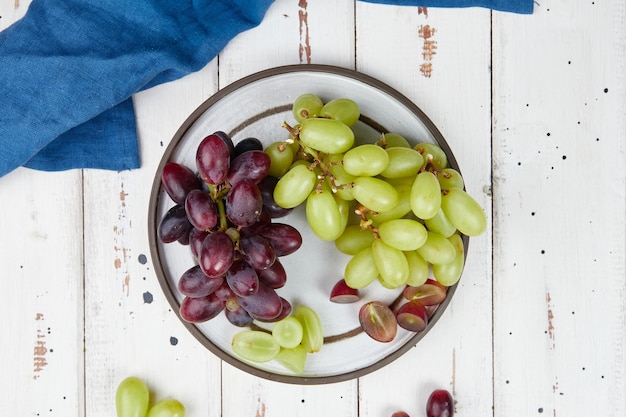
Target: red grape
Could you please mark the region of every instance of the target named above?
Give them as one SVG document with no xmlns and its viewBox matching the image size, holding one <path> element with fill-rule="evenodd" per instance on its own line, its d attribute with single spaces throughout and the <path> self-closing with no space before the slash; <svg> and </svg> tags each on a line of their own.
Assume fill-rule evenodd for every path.
<svg viewBox="0 0 626 417">
<path fill-rule="evenodd" d="M 197 258 L 199 254 L 201 246 L 204 240 L 209 233 L 209 232 L 193 228 L 190 233 L 190 246 L 193 256 Z"/>
<path fill-rule="evenodd" d="M 395 315 L 391 309 L 386 305 L 378 301 L 371 301 L 362 306 L 359 313 L 359 319 L 362 329 L 372 338 L 380 342 L 391 342 L 395 337 L 397 333 L 397 323 Z"/>
<path fill-rule="evenodd" d="M 222 311 L 224 310 L 224 301 L 220 299 L 213 293 L 205 297 L 200 297 L 196 298 L 192 297 L 185 297 L 180 306 L 180 316 L 186 321 L 193 323 L 198 323 L 210 320 L 218 315 Z"/>
<path fill-rule="evenodd" d="M 225 202 L 226 215 L 233 224 L 244 227 L 250 226 L 256 223 L 260 219 L 262 208 L 262 200 L 260 192 L 258 188 L 254 182 L 245 178 L 233 186 L 229 191 L 226 197 Z"/>
<path fill-rule="evenodd" d="M 392 414 L 391 417 L 410 417 L 409 414 L 403 411 L 397 411 Z"/>
<path fill-rule="evenodd" d="M 424 305 L 417 300 L 412 300 L 400 306 L 396 313 L 396 317 L 398 325 L 409 331 L 418 332 L 422 331 L 426 328 L 428 321 L 428 313 Z"/>
<path fill-rule="evenodd" d="M 222 276 L 211 278 L 205 275 L 199 265 L 195 265 L 183 273 L 180 278 L 177 285 L 181 294 L 191 297 L 203 297 L 208 295 L 221 286 L 224 280 Z"/>
<path fill-rule="evenodd" d="M 268 175 L 260 181 L 257 185 L 261 193 L 264 207 L 264 211 L 268 212 L 271 218 L 278 218 L 283 217 L 290 213 L 293 210 L 290 208 L 284 208 L 278 205 L 275 201 L 273 195 L 276 184 L 279 180 L 275 177 Z"/>
<path fill-rule="evenodd" d="M 261 270 L 266 269 L 273 265 L 276 259 L 276 254 L 269 240 L 260 235 L 254 234 L 241 238 L 239 242 L 239 248 L 244 258 L 250 265 L 252 267 L 257 270 Z"/>
<path fill-rule="evenodd" d="M 218 221 L 218 214 L 216 205 L 209 193 L 202 190 L 193 190 L 189 192 L 185 201 L 185 208 L 189 221 L 193 224 L 195 228 L 202 230 L 207 231 L 215 227 Z"/>
<path fill-rule="evenodd" d="M 212 134 L 203 139 L 197 148 L 196 157 L 196 164 L 200 178 L 208 184 L 215 185 L 220 184 L 226 180 L 230 164 L 230 151 L 228 146 L 224 140 L 216 134 Z"/>
<path fill-rule="evenodd" d="M 186 214 L 185 209 L 182 205 L 176 205 L 171 208 L 168 211 L 161 220 L 158 230 L 159 239 L 164 243 L 170 243 L 178 240 L 189 234 L 193 227 L 189 221 Z"/>
<path fill-rule="evenodd" d="M 244 327 L 250 325 L 254 320 L 245 309 L 242 308 L 234 298 L 232 300 L 228 300 L 226 303 L 225 315 L 229 322 L 236 326 L 240 327 Z"/>
<path fill-rule="evenodd" d="M 277 256 L 286 256 L 296 251 L 302 244 L 302 237 L 296 228 L 290 225 L 281 223 L 273 223 L 257 228 L 257 233 L 269 240 L 273 247 Z"/>
<path fill-rule="evenodd" d="M 173 162 L 168 162 L 163 168 L 161 178 L 163 187 L 166 192 L 173 201 L 178 204 L 184 204 L 187 194 L 192 190 L 201 188 L 201 183 L 198 177 L 186 166 Z"/>
<path fill-rule="evenodd" d="M 256 293 L 252 295 L 243 297 L 240 296 L 236 296 L 239 304 L 253 317 L 260 320 L 271 320 L 277 318 L 281 313 L 283 308 L 283 304 L 280 296 L 276 292 L 275 290 L 261 283 L 260 284 Z"/>
<path fill-rule="evenodd" d="M 268 286 L 274 289 L 282 288 L 286 284 L 287 276 L 285 269 L 281 262 L 277 258 L 272 265 L 268 269 L 258 270 L 257 272 L 259 280 Z"/>
<path fill-rule="evenodd" d="M 251 266 L 243 260 L 239 259 L 234 261 L 233 263 L 226 273 L 226 280 L 230 288 L 236 295 L 243 296 L 249 296 L 254 294 L 257 292 L 259 285 L 258 275 Z"/>
<path fill-rule="evenodd" d="M 439 389 L 432 392 L 428 399 L 426 407 L 426 411 L 427 417 L 453 417 L 454 413 L 454 402 L 451 394 L 447 390 Z"/>
<path fill-rule="evenodd" d="M 263 146 L 262 142 L 258 139 L 253 137 L 249 137 L 244 139 L 240 141 L 235 145 L 233 153 L 235 157 L 240 155 L 246 152 L 254 150 L 263 150 Z"/>
<path fill-rule="evenodd" d="M 234 243 L 226 233 L 219 231 L 207 235 L 201 247 L 198 259 L 200 266 L 205 274 L 210 277 L 216 277 L 225 274 L 232 264 L 234 259 Z"/>
<path fill-rule="evenodd" d="M 270 158 L 266 153 L 261 150 L 251 150 L 238 156 L 231 162 L 228 174 L 228 180 L 231 185 L 234 185 L 244 179 L 252 180 L 256 184 L 266 176 L 270 167 Z"/>
</svg>

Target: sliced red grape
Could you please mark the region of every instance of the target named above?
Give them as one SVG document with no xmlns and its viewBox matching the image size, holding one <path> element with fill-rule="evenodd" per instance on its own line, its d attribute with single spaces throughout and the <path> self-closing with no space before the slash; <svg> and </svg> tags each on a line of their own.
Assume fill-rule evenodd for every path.
<svg viewBox="0 0 626 417">
<path fill-rule="evenodd" d="M 213 293 L 205 297 L 200 297 L 196 298 L 192 297 L 185 297 L 180 306 L 180 316 L 186 321 L 192 323 L 198 323 L 208 321 L 215 317 L 224 310 L 225 303 Z"/>
<path fill-rule="evenodd" d="M 296 251 L 302 244 L 302 236 L 296 228 L 290 225 L 282 223 L 273 223 L 264 226 L 257 229 L 256 232 L 269 240 L 273 247 L 277 256 L 286 256 Z"/>
<path fill-rule="evenodd" d="M 202 190 L 193 190 L 189 192 L 185 201 L 185 209 L 189 220 L 195 228 L 206 231 L 212 229 L 217 225 L 218 217 L 217 207 L 209 193 Z"/>
<path fill-rule="evenodd" d="M 177 286 L 181 294 L 191 297 L 203 297 L 208 295 L 221 286 L 224 280 L 222 276 L 215 277 L 213 278 L 207 277 L 201 269 L 199 265 L 195 265 L 182 274 L 178 282 Z"/>
<path fill-rule="evenodd" d="M 254 294 L 257 292 L 259 285 L 259 281 L 258 276 L 254 269 L 245 261 L 241 259 L 237 259 L 233 263 L 226 273 L 226 280 L 230 288 L 236 295 L 243 296 L 249 296 Z"/>
<path fill-rule="evenodd" d="M 258 188 L 254 182 L 245 178 L 231 188 L 226 196 L 225 202 L 226 214 L 229 220 L 235 225 L 245 227 L 251 226 L 258 222 L 262 211 L 262 200 L 260 192 Z"/>
<path fill-rule="evenodd" d="M 410 417 L 409 414 L 403 411 L 397 411 L 392 414 L 391 417 Z"/>
<path fill-rule="evenodd" d="M 180 239 L 191 232 L 193 226 L 189 221 L 186 214 L 184 206 L 177 204 L 168 210 L 168 211 L 161 220 L 158 230 L 159 239 L 164 243 L 170 243 Z"/>
<path fill-rule="evenodd" d="M 426 413 L 427 417 L 453 417 L 454 413 L 454 402 L 451 394 L 447 390 L 439 389 L 433 391 L 429 397 L 427 401 L 426 409 Z"/>
<path fill-rule="evenodd" d="M 428 279 L 425 283 L 417 287 L 407 286 L 403 291 L 403 296 L 408 300 L 418 300 L 425 306 L 437 305 L 445 300 L 447 292 L 447 288 L 442 285 L 435 280 Z"/>
<path fill-rule="evenodd" d="M 196 157 L 196 164 L 200 178 L 208 184 L 214 185 L 219 184 L 225 181 L 227 177 L 230 165 L 230 151 L 228 146 L 224 140 L 218 134 L 212 134 L 203 139 L 197 148 Z"/>
<path fill-rule="evenodd" d="M 258 276 L 260 281 L 271 288 L 275 289 L 282 288 L 286 284 L 287 278 L 287 274 L 284 267 L 278 258 L 269 268 L 257 271 Z"/>
<path fill-rule="evenodd" d="M 244 179 L 248 179 L 256 183 L 262 180 L 268 173 L 270 166 L 270 158 L 266 153 L 261 150 L 252 150 L 239 155 L 231 162 L 228 174 L 228 180 L 231 185 L 234 185 Z"/>
<path fill-rule="evenodd" d="M 360 295 L 358 289 L 355 289 L 348 286 L 344 279 L 341 279 L 334 285 L 330 293 L 330 301 L 343 304 L 356 302 L 360 299 Z"/>
<path fill-rule="evenodd" d="M 283 304 L 280 296 L 276 292 L 275 290 L 261 283 L 260 283 L 257 292 L 254 294 L 246 297 L 236 296 L 239 304 L 253 317 L 260 320 L 271 320 L 277 318 L 281 313 L 283 308 Z"/>
<path fill-rule="evenodd" d="M 392 341 L 395 337 L 397 333 L 397 323 L 395 315 L 391 309 L 386 305 L 378 301 L 371 301 L 362 306 L 359 313 L 359 321 L 362 328 L 370 337 L 377 341 L 386 343 Z"/>
<path fill-rule="evenodd" d="M 257 234 L 251 234 L 240 239 L 239 244 L 239 248 L 244 258 L 250 266 L 257 270 L 263 270 L 272 266 L 276 259 L 276 254 L 269 240 L 262 236 Z"/>
<path fill-rule="evenodd" d="M 194 172 L 186 166 L 173 162 L 167 162 L 162 170 L 161 177 L 162 184 L 165 191 L 174 202 L 178 204 L 184 204 L 187 194 L 192 190 L 201 188 L 201 182 Z"/>
<path fill-rule="evenodd" d="M 415 332 L 420 332 L 424 330 L 428 323 L 428 312 L 424 305 L 416 299 L 411 301 L 407 302 L 400 306 L 396 313 L 396 318 L 399 326 L 407 330 Z"/>
<path fill-rule="evenodd" d="M 207 235 L 201 246 L 198 261 L 200 266 L 205 274 L 210 277 L 216 277 L 225 274 L 232 264 L 234 259 L 234 246 L 233 242 L 227 234 L 221 231 L 217 231 Z"/>
</svg>

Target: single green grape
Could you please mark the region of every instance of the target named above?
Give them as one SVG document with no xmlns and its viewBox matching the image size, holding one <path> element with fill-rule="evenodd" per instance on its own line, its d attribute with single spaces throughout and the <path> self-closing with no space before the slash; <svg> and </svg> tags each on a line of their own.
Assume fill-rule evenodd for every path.
<svg viewBox="0 0 626 417">
<path fill-rule="evenodd" d="M 308 118 L 315 117 L 319 115 L 323 106 L 323 102 L 317 95 L 309 93 L 300 95 L 296 99 L 292 107 L 292 113 L 295 119 L 300 123 L 304 120 Z"/>
<path fill-rule="evenodd" d="M 359 225 L 348 225 L 345 229 L 341 236 L 335 240 L 335 247 L 341 252 L 345 254 L 354 256 L 355 255 L 364 249 L 370 247 L 374 240 L 374 236 L 370 230 L 361 228 Z"/>
<path fill-rule="evenodd" d="M 437 145 L 429 143 L 424 142 L 416 145 L 414 148 L 416 150 L 421 154 L 424 160 L 423 167 L 427 167 L 429 160 L 436 170 L 442 170 L 448 167 L 447 157 L 444 151 Z"/>
<path fill-rule="evenodd" d="M 358 120 L 360 116 L 360 109 L 357 103 L 353 100 L 346 98 L 337 98 L 325 103 L 320 112 L 320 117 L 330 118 L 341 122 L 348 126 L 353 126 Z"/>
<path fill-rule="evenodd" d="M 439 264 L 433 265 L 433 274 L 436 280 L 441 284 L 447 287 L 456 284 L 460 278 L 464 267 L 465 255 L 465 250 L 462 239 L 459 234 L 455 233 L 447 239 L 454 245 L 456 252 L 456 256 L 452 261 L 446 264 Z"/>
<path fill-rule="evenodd" d="M 123 380 L 118 386 L 116 393 L 116 405 L 117 417 L 144 417 L 148 411 L 149 401 L 149 391 L 147 386 L 144 381 L 139 378 L 131 376 Z"/>
<path fill-rule="evenodd" d="M 428 230 L 436 232 L 447 238 L 451 236 L 456 230 L 456 228 L 451 222 L 445 214 L 441 208 L 440 208 L 434 216 L 423 221 Z"/>
<path fill-rule="evenodd" d="M 431 172 L 427 171 L 423 171 L 418 174 L 412 186 L 410 197 L 410 203 L 413 213 L 419 218 L 424 220 L 435 216 L 441 205 L 441 198 L 442 200 L 440 185 L 435 175 Z"/>
<path fill-rule="evenodd" d="M 464 189 L 464 181 L 460 173 L 456 170 L 452 168 L 446 168 L 437 172 L 437 177 L 440 184 L 442 190 L 446 190 L 451 188 L 455 188 Z"/>
<path fill-rule="evenodd" d="M 417 249 L 424 244 L 428 236 L 426 228 L 419 222 L 411 219 L 402 218 L 387 221 L 379 225 L 377 229 L 379 235 L 383 242 L 392 247 L 402 251 L 412 251 Z"/>
<path fill-rule="evenodd" d="M 402 218 L 411 211 L 410 200 L 411 185 L 400 184 L 394 187 L 398 193 L 398 203 L 394 208 L 388 211 L 374 214 L 370 213 L 368 215 L 368 219 L 371 219 L 374 226 L 377 226 L 387 221 Z"/>
<path fill-rule="evenodd" d="M 282 177 L 290 168 L 294 161 L 294 154 L 292 148 L 287 144 L 283 142 L 275 142 L 266 147 L 265 152 L 270 158 L 270 167 L 268 173 L 268 175 L 278 178 Z"/>
<path fill-rule="evenodd" d="M 381 239 L 376 239 L 372 245 L 372 252 L 376 267 L 379 273 L 379 280 L 384 287 L 391 288 L 397 288 L 406 284 L 409 276 L 409 266 L 406 257 L 402 251 L 388 245 Z"/>
<path fill-rule="evenodd" d="M 423 284 L 427 281 L 429 272 L 429 265 L 427 261 L 416 251 L 406 251 L 405 254 L 409 267 L 409 276 L 407 280 L 407 285 L 414 287 L 417 287 Z"/>
<path fill-rule="evenodd" d="M 343 159 L 343 169 L 349 174 L 355 176 L 376 176 L 385 170 L 389 163 L 389 155 L 384 149 L 376 145 L 370 144 L 363 144 L 365 145 L 356 146 L 345 153 Z"/>
<path fill-rule="evenodd" d="M 234 335 L 232 341 L 232 348 L 235 353 L 245 359 L 254 362 L 260 363 L 267 362 L 275 358 L 280 350 L 280 346 L 274 337 L 270 334 L 263 331 L 255 330 L 244 330 Z"/>
<path fill-rule="evenodd" d="M 276 340 L 279 345 L 283 348 L 294 348 L 302 343 L 303 333 L 303 327 L 299 320 L 292 316 L 288 316 L 275 323 L 272 329 L 272 335 Z"/>
<path fill-rule="evenodd" d="M 417 253 L 428 262 L 432 264 L 446 264 L 452 261 L 456 255 L 456 250 L 453 244 L 447 239 L 438 233 L 430 231 L 428 231 L 428 236 L 426 242 L 421 247 L 417 249 Z"/>
<path fill-rule="evenodd" d="M 306 350 L 303 345 L 299 345 L 293 348 L 281 348 L 279 352 L 275 358 L 275 361 L 283 366 L 295 374 L 300 375 L 304 373 L 305 368 L 308 355 Z"/>
<path fill-rule="evenodd" d="M 382 147 L 386 149 L 396 147 L 400 147 L 411 148 L 410 144 L 404 137 L 399 134 L 395 133 L 383 133 L 380 138 L 376 143 L 377 145 Z"/>
<path fill-rule="evenodd" d="M 175 399 L 169 398 L 167 399 L 161 400 L 154 404 L 148 411 L 146 417 L 185 417 L 185 408 L 183 404 L 179 401 Z"/>
<path fill-rule="evenodd" d="M 300 163 L 296 162 L 288 172 L 280 178 L 275 187 L 273 195 L 276 203 L 284 208 L 293 208 L 305 201 L 315 186 L 316 180 L 316 173 L 310 170 L 306 162 Z"/>
<path fill-rule="evenodd" d="M 309 307 L 300 304 L 295 310 L 293 314 L 294 317 L 299 320 L 303 328 L 303 332 L 302 345 L 308 353 L 312 353 L 319 352 L 323 346 L 324 338 L 322 323 L 319 317 L 315 311 Z"/>
<path fill-rule="evenodd" d="M 351 214 L 353 213 L 351 209 L 351 203 L 343 199 L 339 196 L 337 194 L 333 194 L 338 209 L 340 214 L 340 218 L 341 224 L 340 228 L 343 232 L 349 223 Z"/>
<path fill-rule="evenodd" d="M 347 263 L 344 273 L 344 278 L 347 285 L 352 288 L 357 289 L 364 288 L 373 282 L 379 275 L 374 259 L 371 245 L 370 245 L 353 256 Z"/>
<path fill-rule="evenodd" d="M 400 147 L 386 148 L 389 161 L 386 168 L 379 174 L 386 178 L 400 178 L 414 176 L 417 174 L 423 164 L 423 158 L 420 153 L 410 148 Z"/>
<path fill-rule="evenodd" d="M 398 192 L 392 185 L 381 179 L 372 177 L 357 177 L 353 182 L 353 186 L 352 191 L 353 195 L 357 201 L 370 210 L 380 213 L 392 210 L 398 204 L 399 198 Z"/>
<path fill-rule="evenodd" d="M 354 134 L 350 127 L 339 121 L 331 119 L 321 118 L 316 118 L 312 119 L 306 119 L 302 121 L 299 131 L 299 138 L 303 144 L 317 151 L 332 154 L 343 153 L 350 149 L 354 143 Z"/>
<path fill-rule="evenodd" d="M 450 188 L 442 198 L 442 209 L 452 224 L 462 233 L 468 236 L 477 236 L 483 233 L 486 229 L 487 221 L 485 213 L 479 204 L 466 192 L 457 188 Z"/>
<path fill-rule="evenodd" d="M 342 162 L 343 158 L 343 154 L 328 154 L 324 156 L 323 162 L 327 165 L 329 173 L 331 174 L 326 177 L 327 182 L 335 194 L 344 200 L 349 201 L 355 200 L 352 194 L 351 184 L 354 180 L 355 176 L 349 174 L 344 170 Z"/>
<path fill-rule="evenodd" d="M 344 219 L 339 209 L 336 198 L 325 183 L 320 190 L 315 189 L 311 192 L 306 201 L 306 219 L 312 231 L 321 239 L 325 241 L 333 241 L 339 237 L 343 232 L 347 219 Z"/>
</svg>

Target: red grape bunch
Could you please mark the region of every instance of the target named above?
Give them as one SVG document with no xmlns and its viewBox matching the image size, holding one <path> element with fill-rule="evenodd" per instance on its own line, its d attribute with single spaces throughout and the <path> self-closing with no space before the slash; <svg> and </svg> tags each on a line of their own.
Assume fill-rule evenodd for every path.
<svg viewBox="0 0 626 417">
<path fill-rule="evenodd" d="M 293 226 L 271 220 L 287 215 L 290 210 L 278 206 L 272 198 L 277 179 L 269 175 L 270 159 L 263 149 L 262 143 L 257 138 L 247 138 L 235 145 L 226 133 L 218 131 L 201 140 L 196 152 L 196 173 L 190 167 L 171 161 L 163 167 L 161 178 L 163 188 L 175 204 L 163 217 L 158 227 L 158 237 L 164 243 L 177 242 L 188 245 L 197 263 L 182 274 L 178 282 L 178 289 L 184 297 L 180 307 L 180 315 L 186 322 L 197 323 L 212 319 L 224 311 L 226 317 L 234 325 L 244 327 L 256 320 L 264 322 L 277 322 L 291 313 L 292 305 L 275 291 L 286 284 L 286 272 L 279 259 L 296 251 L 302 245 L 302 236 Z"/>
</svg>

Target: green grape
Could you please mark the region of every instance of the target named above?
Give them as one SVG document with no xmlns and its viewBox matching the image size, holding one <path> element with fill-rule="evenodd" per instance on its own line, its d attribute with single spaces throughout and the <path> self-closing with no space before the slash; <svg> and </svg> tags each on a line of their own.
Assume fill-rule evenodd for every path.
<svg viewBox="0 0 626 417">
<path fill-rule="evenodd" d="M 312 231 L 321 239 L 325 241 L 333 241 L 339 237 L 343 232 L 347 219 L 344 221 L 342 214 L 339 210 L 336 199 L 325 183 L 320 190 L 316 189 L 312 191 L 306 201 L 306 219 Z"/>
<path fill-rule="evenodd" d="M 436 280 L 441 284 L 447 287 L 456 284 L 460 278 L 464 267 L 465 254 L 465 250 L 462 239 L 459 234 L 455 233 L 447 239 L 454 245 L 456 252 L 456 256 L 450 263 L 433 265 L 433 274 Z"/>
<path fill-rule="evenodd" d="M 439 183 L 435 175 L 431 172 L 427 171 L 423 171 L 418 174 L 412 186 L 410 197 L 410 204 L 413 212 L 419 219 L 428 219 L 436 215 L 437 211 L 440 209 L 442 197 Z"/>
<path fill-rule="evenodd" d="M 407 285 L 414 287 L 417 287 L 423 284 L 427 281 L 429 272 L 429 265 L 427 261 L 423 259 L 421 255 L 416 251 L 409 251 L 405 253 L 409 267 L 409 276 L 407 280 Z"/>
<path fill-rule="evenodd" d="M 442 170 L 438 171 L 437 176 L 439 182 L 442 190 L 446 190 L 452 188 L 464 189 L 464 180 L 459 172 L 452 168 L 447 168 Z"/>
<path fill-rule="evenodd" d="M 420 222 L 410 219 L 395 219 L 384 222 L 378 226 L 378 233 L 382 241 L 392 247 L 402 251 L 412 251 L 417 249 L 423 245 L 427 238 L 427 230 Z"/>
<path fill-rule="evenodd" d="M 283 366 L 295 374 L 300 375 L 304 372 L 305 367 L 307 358 L 307 352 L 303 345 L 299 345 L 291 349 L 285 348 L 281 348 L 278 354 L 275 358 L 275 361 Z"/>
<path fill-rule="evenodd" d="M 387 148 L 386 150 L 389 160 L 387 167 L 379 174 L 386 178 L 400 178 L 414 176 L 416 175 L 423 164 L 423 158 L 420 153 L 410 148 L 398 147 Z"/>
<path fill-rule="evenodd" d="M 302 343 L 303 333 L 303 327 L 299 320 L 292 316 L 288 316 L 275 323 L 272 329 L 272 335 L 276 340 L 279 345 L 283 348 L 294 348 Z"/>
<path fill-rule="evenodd" d="M 356 176 L 375 176 L 383 172 L 389 163 L 389 157 L 387 152 L 382 148 L 376 145 L 370 144 L 366 144 L 352 148 L 344 154 L 343 161 L 344 170 L 349 174 Z"/>
<path fill-rule="evenodd" d="M 477 236 L 483 233 L 486 229 L 487 221 L 486 216 L 480 205 L 467 193 L 461 189 L 451 188 L 447 192 L 442 198 L 442 209 L 452 224 L 462 233 L 468 236 Z"/>
<path fill-rule="evenodd" d="M 185 417 L 185 408 L 181 402 L 175 399 L 170 398 L 159 401 L 152 406 L 147 413 L 146 417 Z"/>
<path fill-rule="evenodd" d="M 301 163 L 296 162 L 288 172 L 280 178 L 275 187 L 274 192 L 274 199 L 277 204 L 284 208 L 293 208 L 305 201 L 315 186 L 317 178 L 315 172 L 310 170 L 307 163 Z"/>
<path fill-rule="evenodd" d="M 358 120 L 360 116 L 360 108 L 356 102 L 347 98 L 338 98 L 325 103 L 320 112 L 320 117 L 330 118 L 341 122 L 348 126 L 354 125 Z"/>
<path fill-rule="evenodd" d="M 318 116 L 324 104 L 320 98 L 314 94 L 309 93 L 298 96 L 294 102 L 292 109 L 292 113 L 295 119 L 300 123 L 304 120 L 308 118 Z"/>
<path fill-rule="evenodd" d="M 357 177 L 353 182 L 353 186 L 352 191 L 353 195 L 357 201 L 370 210 L 380 213 L 392 210 L 398 204 L 399 198 L 397 190 L 390 184 L 383 180 L 372 177 Z"/>
<path fill-rule="evenodd" d="M 326 178 L 335 193 L 344 200 L 349 201 L 355 200 L 352 194 L 351 184 L 355 178 L 355 176 L 348 174 L 345 170 L 342 163 L 344 154 L 330 154 L 325 156 L 324 163 L 328 165 L 328 169 L 333 178 L 331 182 L 331 175 Z"/>
<path fill-rule="evenodd" d="M 299 138 L 303 144 L 315 150 L 326 153 L 332 154 L 343 153 L 350 149 L 354 143 L 354 133 L 348 126 L 336 120 L 321 118 L 307 119 L 301 122 Z"/>
<path fill-rule="evenodd" d="M 363 229 L 358 225 L 348 225 L 345 229 L 341 236 L 335 240 L 335 247 L 341 252 L 348 255 L 355 255 L 365 249 L 370 247 L 374 240 L 374 236 L 369 229 Z"/>
<path fill-rule="evenodd" d="M 343 232 L 347 226 L 350 219 L 351 211 L 351 206 L 350 202 L 343 199 L 335 194 L 333 196 L 337 205 L 340 215 L 341 224 L 340 228 Z"/>
<path fill-rule="evenodd" d="M 441 208 L 437 212 L 432 218 L 424 220 L 425 226 L 431 231 L 436 232 L 447 238 L 451 236 L 456 230 L 456 228 L 450 221 Z"/>
<path fill-rule="evenodd" d="M 383 133 L 380 138 L 376 143 L 376 145 L 380 146 L 386 149 L 396 147 L 400 147 L 411 148 L 410 143 L 402 136 L 396 133 Z"/>
<path fill-rule="evenodd" d="M 376 239 L 372 245 L 372 252 L 376 267 L 379 273 L 379 279 L 382 285 L 388 288 L 396 288 L 406 284 L 409 276 L 409 266 L 406 257 L 402 251 L 388 245 L 381 239 Z"/>
<path fill-rule="evenodd" d="M 444 151 L 438 146 L 434 144 L 428 143 L 420 143 L 414 147 L 422 156 L 424 160 L 423 168 L 424 166 L 425 168 L 429 160 L 436 170 L 441 170 L 447 168 L 448 164 L 447 157 Z"/>
<path fill-rule="evenodd" d="M 303 328 L 303 332 L 302 345 L 308 353 L 312 353 L 319 352 L 322 348 L 324 336 L 323 335 L 323 327 L 320 318 L 314 310 L 304 305 L 299 305 L 293 314 L 294 317 L 299 320 Z"/>
<path fill-rule="evenodd" d="M 280 350 L 280 346 L 272 335 L 263 331 L 255 330 L 244 330 L 234 335 L 232 341 L 232 348 L 235 353 L 245 359 L 258 363 L 267 362 L 275 358 Z"/>
<path fill-rule="evenodd" d="M 147 386 L 144 381 L 136 377 L 128 377 L 119 384 L 116 393 L 116 405 L 117 417 L 144 417 L 148 411 L 149 401 L 149 391 Z"/>
<path fill-rule="evenodd" d="M 377 226 L 387 221 L 402 218 L 411 211 L 410 202 L 410 196 L 411 184 L 407 185 L 399 185 L 394 187 L 398 193 L 399 196 L 397 205 L 391 210 L 385 212 L 373 214 L 369 213 L 368 218 L 372 220 L 372 225 Z"/>
<path fill-rule="evenodd" d="M 450 262 L 456 257 L 456 250 L 453 244 L 443 236 L 436 232 L 428 231 L 428 236 L 426 242 L 421 247 L 417 249 L 418 254 L 428 262 L 432 264 L 445 264 Z"/>
<path fill-rule="evenodd" d="M 294 161 L 294 154 L 292 148 L 287 143 L 281 142 L 274 142 L 265 149 L 265 153 L 270 157 L 270 167 L 268 173 L 268 175 L 278 178 L 282 177 L 289 169 Z"/>
<path fill-rule="evenodd" d="M 378 271 L 375 263 L 371 245 L 359 252 L 350 259 L 346 266 L 344 274 L 344 278 L 348 286 L 355 289 L 359 289 L 364 288 L 373 282 L 378 276 Z"/>
</svg>

